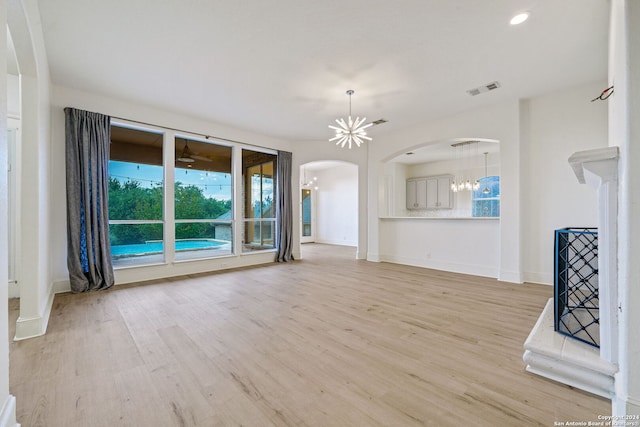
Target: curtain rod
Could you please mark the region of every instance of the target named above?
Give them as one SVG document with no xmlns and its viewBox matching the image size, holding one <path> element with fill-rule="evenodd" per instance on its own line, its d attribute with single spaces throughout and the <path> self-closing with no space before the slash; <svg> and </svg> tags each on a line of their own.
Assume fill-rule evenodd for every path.
<svg viewBox="0 0 640 427">
<path fill-rule="evenodd" d="M 121 117 L 115 116 L 109 116 L 111 119 L 122 120 L 129 122 L 143 125 L 152 126 L 163 129 L 168 130 L 179 132 L 188 133 L 204 137 L 205 139 L 209 140 L 210 138 L 222 141 L 241 144 L 254 147 L 275 151 L 278 149 L 271 148 L 236 140 L 225 138 L 215 136 L 197 132 L 165 126 L 155 124 Z"/>
</svg>

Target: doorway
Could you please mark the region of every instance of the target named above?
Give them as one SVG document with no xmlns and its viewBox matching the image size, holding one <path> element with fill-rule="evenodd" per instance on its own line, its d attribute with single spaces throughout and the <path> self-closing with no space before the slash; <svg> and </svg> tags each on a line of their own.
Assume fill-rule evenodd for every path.
<svg viewBox="0 0 640 427">
<path fill-rule="evenodd" d="M 301 243 L 315 243 L 342 246 L 358 247 L 360 234 L 359 225 L 358 166 L 344 161 L 322 160 L 300 165 L 300 184 L 299 188 L 300 204 L 299 219 Z"/>
<path fill-rule="evenodd" d="M 301 188 L 301 228 L 302 232 L 301 237 L 301 243 L 310 243 L 315 241 L 315 218 L 316 214 L 315 207 L 315 196 L 316 192 L 311 188 Z"/>
</svg>

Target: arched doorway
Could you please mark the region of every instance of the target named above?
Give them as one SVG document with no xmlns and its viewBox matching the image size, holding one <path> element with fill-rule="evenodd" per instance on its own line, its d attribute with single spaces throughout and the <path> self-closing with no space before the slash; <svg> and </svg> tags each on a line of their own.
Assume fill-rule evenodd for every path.
<svg viewBox="0 0 640 427">
<path fill-rule="evenodd" d="M 358 165 L 341 161 L 315 161 L 300 165 L 300 243 L 316 243 L 343 246 L 358 247 L 359 238 L 358 175 Z"/>
</svg>

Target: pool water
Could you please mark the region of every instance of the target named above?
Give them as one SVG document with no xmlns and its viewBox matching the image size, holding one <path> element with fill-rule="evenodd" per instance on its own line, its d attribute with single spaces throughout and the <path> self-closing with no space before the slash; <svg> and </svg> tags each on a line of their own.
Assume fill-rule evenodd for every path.
<svg viewBox="0 0 640 427">
<path fill-rule="evenodd" d="M 111 245 L 111 254 L 118 257 L 127 256 L 145 255 L 148 254 L 162 253 L 164 245 L 162 241 L 152 241 L 142 244 L 116 245 Z M 200 240 L 184 240 L 176 241 L 176 251 L 183 251 L 203 249 L 211 249 L 226 244 L 223 242 L 204 239 Z"/>
</svg>

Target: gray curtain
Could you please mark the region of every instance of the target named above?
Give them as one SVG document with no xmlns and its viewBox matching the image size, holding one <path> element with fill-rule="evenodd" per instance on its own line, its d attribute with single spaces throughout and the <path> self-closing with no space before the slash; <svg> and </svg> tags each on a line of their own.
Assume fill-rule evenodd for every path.
<svg viewBox="0 0 640 427">
<path fill-rule="evenodd" d="M 292 201 L 292 182 L 291 178 L 292 172 L 292 153 L 284 151 L 278 151 L 277 166 L 277 184 L 276 221 L 276 262 L 283 262 L 292 261 L 294 258 L 292 254 L 293 244 L 293 224 Z"/>
<path fill-rule="evenodd" d="M 72 292 L 76 293 L 110 288 L 114 283 L 114 275 L 111 259 L 108 217 L 108 187 L 109 179 L 108 172 L 110 137 L 110 117 L 101 114 L 65 107 L 66 143 L 67 235 L 67 262 Z"/>
</svg>

